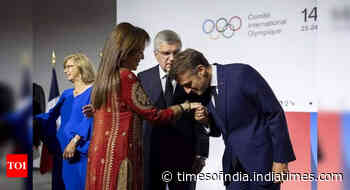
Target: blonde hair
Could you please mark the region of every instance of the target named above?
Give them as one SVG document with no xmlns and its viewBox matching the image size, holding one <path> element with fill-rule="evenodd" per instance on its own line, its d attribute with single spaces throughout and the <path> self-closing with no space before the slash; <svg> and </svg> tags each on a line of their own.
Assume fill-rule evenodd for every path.
<svg viewBox="0 0 350 190">
<path fill-rule="evenodd" d="M 81 75 L 82 80 L 85 84 L 89 84 L 95 81 L 95 71 L 93 66 L 90 60 L 86 55 L 79 53 L 74 53 L 76 54 L 72 54 L 64 58 L 64 62 L 63 63 L 65 68 L 67 63 L 70 60 L 77 66 L 79 71 Z"/>
</svg>

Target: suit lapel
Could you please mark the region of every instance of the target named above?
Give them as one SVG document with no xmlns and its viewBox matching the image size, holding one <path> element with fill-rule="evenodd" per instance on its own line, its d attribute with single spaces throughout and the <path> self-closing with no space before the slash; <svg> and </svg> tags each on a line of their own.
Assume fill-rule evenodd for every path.
<svg viewBox="0 0 350 190">
<path fill-rule="evenodd" d="M 182 103 L 188 99 L 186 98 L 190 95 L 187 95 L 183 88 L 184 87 L 179 86 L 181 85 L 176 85 L 174 93 L 172 97 L 172 104 L 170 105 L 178 104 Z"/>
<path fill-rule="evenodd" d="M 226 137 L 226 128 L 224 123 L 222 119 L 219 115 L 217 111 L 217 108 L 216 107 L 214 108 L 212 101 L 209 101 L 208 108 L 208 110 L 211 114 L 214 120 L 215 124 L 218 128 L 220 128 L 224 138 Z"/>
<path fill-rule="evenodd" d="M 165 103 L 163 95 L 162 87 L 160 77 L 159 70 L 159 66 L 157 65 L 153 70 L 152 68 L 152 73 L 150 79 L 149 79 L 151 84 L 150 87 L 152 89 L 150 92 L 150 98 L 155 105 L 156 103 L 156 106 L 163 108 L 165 107 Z"/>
</svg>

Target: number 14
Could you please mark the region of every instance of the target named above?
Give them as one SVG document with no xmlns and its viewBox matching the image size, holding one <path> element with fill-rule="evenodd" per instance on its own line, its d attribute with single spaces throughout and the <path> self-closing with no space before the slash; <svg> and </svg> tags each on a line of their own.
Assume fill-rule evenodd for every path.
<svg viewBox="0 0 350 190">
<path fill-rule="evenodd" d="M 306 7 L 302 12 L 304 15 L 304 22 L 307 22 L 308 19 L 314 19 L 314 21 L 317 21 L 317 15 L 318 17 L 317 12 L 317 7 L 314 7 L 308 15 L 308 11 Z"/>
</svg>

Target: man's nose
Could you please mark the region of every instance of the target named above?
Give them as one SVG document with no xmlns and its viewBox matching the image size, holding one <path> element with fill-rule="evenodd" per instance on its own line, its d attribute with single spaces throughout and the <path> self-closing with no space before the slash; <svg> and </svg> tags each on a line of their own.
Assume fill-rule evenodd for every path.
<svg viewBox="0 0 350 190">
<path fill-rule="evenodd" d="M 191 88 L 184 88 L 185 92 L 188 94 L 192 93 L 191 92 Z"/>
<path fill-rule="evenodd" d="M 169 56 L 169 60 L 172 61 L 173 61 L 175 56 L 174 53 L 171 53 Z"/>
</svg>

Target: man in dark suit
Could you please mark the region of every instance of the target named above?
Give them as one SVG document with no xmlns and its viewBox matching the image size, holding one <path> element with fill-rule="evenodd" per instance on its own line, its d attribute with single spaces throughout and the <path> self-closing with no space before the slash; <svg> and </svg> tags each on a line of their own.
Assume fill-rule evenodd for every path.
<svg viewBox="0 0 350 190">
<path fill-rule="evenodd" d="M 177 172 L 195 173 L 199 173 L 205 165 L 205 160 L 208 156 L 209 146 L 209 137 L 200 131 L 200 127 L 194 127 L 198 124 L 193 118 L 193 113 L 191 114 L 186 114 L 171 127 L 163 126 L 153 126 L 149 123 L 145 122 L 144 126 L 145 172 L 145 190 L 165 190 L 166 183 L 162 181 L 162 173 L 169 170 L 174 175 L 173 180 L 167 184 L 170 190 L 195 190 L 195 182 L 183 182 L 177 181 L 176 176 Z M 181 103 L 187 100 L 192 101 L 199 101 L 197 95 L 188 95 L 181 86 L 177 85 L 175 81 L 168 78 L 168 72 L 176 54 L 180 51 L 182 43 L 178 35 L 174 32 L 170 30 L 165 30 L 158 33 L 154 40 L 154 54 L 159 64 L 152 68 L 137 74 L 147 94 L 154 105 L 160 108 L 165 108 L 171 105 Z"/>
<path fill-rule="evenodd" d="M 36 114 L 44 113 L 46 108 L 45 101 L 45 96 L 43 88 L 39 85 L 35 83 L 33 83 L 33 115 L 38 115 Z M 36 122 L 36 120 L 33 120 L 33 147 L 34 145 L 37 149 L 39 147 L 40 143 L 40 138 L 41 134 L 39 123 Z"/>
<path fill-rule="evenodd" d="M 211 92 L 211 99 L 207 107 L 212 116 L 215 123 L 215 127 L 210 127 L 210 120 L 209 123 L 209 134 L 213 136 L 218 136 L 222 134 L 225 145 L 225 149 L 223 157 L 223 170 L 224 174 L 238 174 L 251 177 L 252 181 L 243 180 L 237 181 L 225 179 L 226 189 L 231 190 L 241 189 L 258 190 L 268 189 L 275 190 L 280 189 L 280 183 L 288 170 L 288 163 L 296 159 L 291 144 L 284 112 L 270 87 L 258 72 L 250 66 L 244 64 L 210 65 L 202 53 L 192 49 L 188 49 L 176 55 L 170 74 L 171 77 L 176 79 L 179 85 L 183 86 L 187 93 L 193 92 L 200 95 L 207 91 Z M 273 180 L 259 178 L 254 179 L 258 174 L 262 176 L 272 176 L 272 172 L 275 174 Z M 201 111 L 196 111 L 195 116 L 200 118 L 207 110 L 203 108 Z"/>
</svg>

